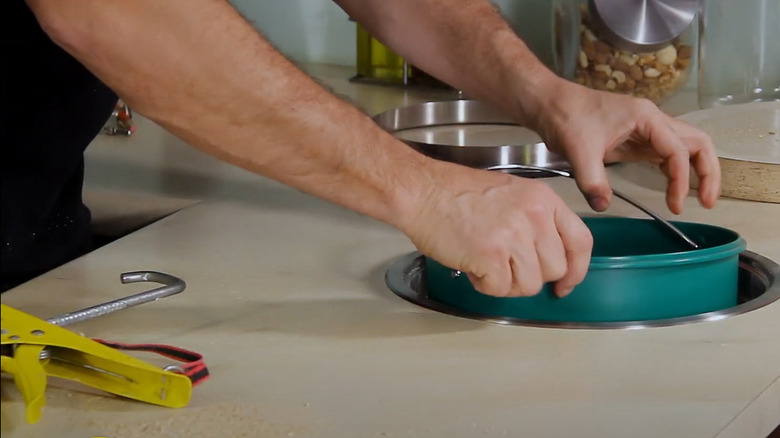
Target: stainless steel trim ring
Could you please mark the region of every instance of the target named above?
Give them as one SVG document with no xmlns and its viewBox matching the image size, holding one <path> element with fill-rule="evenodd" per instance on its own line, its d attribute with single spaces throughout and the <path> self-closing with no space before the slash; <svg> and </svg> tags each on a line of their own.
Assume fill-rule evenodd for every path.
<svg viewBox="0 0 780 438">
<path fill-rule="evenodd" d="M 473 100 L 450 100 L 424 103 L 392 109 L 375 116 L 373 121 L 390 133 L 406 130 L 449 125 L 518 125 L 507 115 L 484 103 Z M 555 169 L 569 169 L 568 163 L 560 156 L 549 151 L 543 142 L 524 144 L 511 144 L 496 146 L 462 146 L 421 142 L 403 139 L 406 144 L 426 155 L 440 160 L 452 162 L 475 168 L 486 168 L 499 165 L 522 164 Z"/>
<path fill-rule="evenodd" d="M 505 325 L 514 325 L 540 327 L 578 329 L 636 329 L 662 327 L 721 320 L 733 316 L 747 313 L 770 304 L 780 299 L 780 266 L 767 258 L 749 251 L 745 251 L 740 255 L 739 264 L 740 270 L 739 305 L 726 309 L 683 317 L 643 321 L 593 322 L 545 321 L 486 315 L 466 311 L 429 298 L 427 291 L 425 259 L 421 253 L 414 252 L 401 257 L 392 264 L 385 274 L 386 285 L 397 295 L 410 302 L 431 310 L 451 315 Z"/>
</svg>

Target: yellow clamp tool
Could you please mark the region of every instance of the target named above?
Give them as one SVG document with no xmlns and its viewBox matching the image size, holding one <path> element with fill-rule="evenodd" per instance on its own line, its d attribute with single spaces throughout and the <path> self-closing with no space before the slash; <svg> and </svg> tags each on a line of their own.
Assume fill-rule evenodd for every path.
<svg viewBox="0 0 780 438">
<path fill-rule="evenodd" d="M 48 375 L 71 380 L 117 395 L 157 405 L 169 407 L 182 407 L 188 404 L 192 391 L 192 382 L 188 376 L 157 367 L 88 338 L 58 326 L 87 319 L 181 292 L 184 288 L 184 282 L 174 277 L 155 272 L 134 272 L 121 275 L 123 283 L 139 281 L 157 281 L 170 283 L 163 287 L 45 321 L 0 303 L 2 312 L 1 331 L 2 350 L 0 366 L 3 372 L 13 375 L 15 384 L 22 394 L 26 405 L 26 420 L 33 424 L 40 419 L 42 409 L 45 404 L 45 392 Z"/>
</svg>

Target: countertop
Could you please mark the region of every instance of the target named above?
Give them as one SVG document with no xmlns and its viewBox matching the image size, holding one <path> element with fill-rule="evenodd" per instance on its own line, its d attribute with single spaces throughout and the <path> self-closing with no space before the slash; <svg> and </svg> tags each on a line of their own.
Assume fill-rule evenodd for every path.
<svg viewBox="0 0 780 438">
<path fill-rule="evenodd" d="M 383 274 L 393 260 L 415 250 L 406 237 L 388 226 L 216 160 L 189 147 L 144 118 L 136 117 L 139 131 L 130 138 L 99 136 L 87 151 L 87 196 L 98 223 L 110 232 L 130 234 L 2 295 L 3 303 L 44 318 L 143 290 L 144 285 L 120 285 L 120 272 L 149 269 L 182 277 L 189 285 L 183 294 L 72 326 L 73 331 L 125 342 L 163 342 L 203 353 L 213 377 L 195 390 L 189 407 L 173 410 L 102 395 L 69 384 L 50 382 L 42 421 L 35 425 L 24 424 L 20 394 L 4 378 L 2 389 L 2 434 L 11 437 L 277 437 L 465 437 L 484 436 L 575 437 L 765 437 L 780 421 L 780 302 L 721 321 L 645 330 L 568 330 L 496 325 L 433 313 L 398 298 L 384 286 Z M 748 249 L 780 262 L 780 205 L 721 199 L 714 211 L 703 210 L 691 196 L 680 219 L 722 225 L 738 232 L 748 241 Z M 350 83 L 348 68 L 311 65 L 306 70 L 337 93 L 373 114 L 393 107 L 430 99 L 452 98 L 452 92 L 423 92 Z M 663 178 L 648 165 L 617 165 L 608 170 L 613 185 L 664 212 Z M 571 180 L 547 180 L 576 212 L 590 212 Z M 690 97 L 682 93 L 664 107 L 674 115 L 690 109 Z M 608 214 L 639 216 L 634 209 L 615 200 Z"/>
</svg>

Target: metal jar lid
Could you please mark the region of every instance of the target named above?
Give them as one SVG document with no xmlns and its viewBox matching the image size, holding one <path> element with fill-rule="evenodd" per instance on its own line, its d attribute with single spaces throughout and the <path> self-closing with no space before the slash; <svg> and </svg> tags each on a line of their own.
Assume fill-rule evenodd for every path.
<svg viewBox="0 0 780 438">
<path fill-rule="evenodd" d="M 699 0 L 588 0 L 588 8 L 600 36 L 616 47 L 635 52 L 651 52 L 662 48 L 681 35 L 693 23 L 699 8 Z"/>
</svg>

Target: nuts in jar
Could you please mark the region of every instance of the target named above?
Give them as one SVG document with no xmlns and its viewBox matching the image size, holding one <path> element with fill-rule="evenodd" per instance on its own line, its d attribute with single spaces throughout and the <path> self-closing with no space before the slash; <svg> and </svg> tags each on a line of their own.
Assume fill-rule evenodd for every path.
<svg viewBox="0 0 780 438">
<path fill-rule="evenodd" d="M 646 98 L 658 104 L 685 83 L 692 56 L 692 46 L 679 41 L 672 43 L 652 53 L 635 53 L 611 46 L 596 35 L 587 8 L 581 6 L 580 11 L 581 22 L 579 32 L 579 46 L 573 81 L 591 88 L 632 95 L 636 97 Z"/>
</svg>

